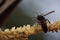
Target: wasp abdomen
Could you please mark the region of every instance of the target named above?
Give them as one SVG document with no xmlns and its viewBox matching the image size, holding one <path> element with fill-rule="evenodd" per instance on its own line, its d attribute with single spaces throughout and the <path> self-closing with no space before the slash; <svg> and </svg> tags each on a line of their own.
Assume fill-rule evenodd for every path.
<svg viewBox="0 0 60 40">
<path fill-rule="evenodd" d="M 42 28 L 45 33 L 47 33 L 47 31 L 48 29 L 46 24 L 41 24 Z"/>
</svg>

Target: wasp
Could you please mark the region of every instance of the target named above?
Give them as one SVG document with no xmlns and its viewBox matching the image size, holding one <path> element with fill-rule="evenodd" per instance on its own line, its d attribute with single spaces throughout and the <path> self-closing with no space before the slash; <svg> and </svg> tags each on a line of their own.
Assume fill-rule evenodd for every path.
<svg viewBox="0 0 60 40">
<path fill-rule="evenodd" d="M 34 18 L 36 18 L 39 25 L 41 25 L 42 29 L 43 29 L 44 33 L 47 33 L 48 29 L 47 26 L 47 22 L 46 22 L 47 20 L 50 24 L 50 21 L 43 16 L 45 16 L 54 12 L 56 11 L 51 11 L 43 15 L 36 15 L 38 16 Z"/>
</svg>

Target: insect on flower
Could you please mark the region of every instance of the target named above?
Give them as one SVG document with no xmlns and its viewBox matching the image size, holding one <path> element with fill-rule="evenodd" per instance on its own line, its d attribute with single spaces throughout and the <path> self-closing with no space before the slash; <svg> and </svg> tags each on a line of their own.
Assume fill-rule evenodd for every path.
<svg viewBox="0 0 60 40">
<path fill-rule="evenodd" d="M 47 27 L 47 22 L 46 22 L 47 20 L 50 24 L 50 21 L 43 16 L 45 16 L 54 12 L 56 11 L 53 11 L 49 12 L 43 15 L 36 15 L 38 16 L 33 18 L 36 18 L 39 25 L 41 25 L 42 29 L 43 29 L 44 33 L 47 33 L 48 28 Z M 36 13 L 35 11 L 34 13 Z"/>
</svg>

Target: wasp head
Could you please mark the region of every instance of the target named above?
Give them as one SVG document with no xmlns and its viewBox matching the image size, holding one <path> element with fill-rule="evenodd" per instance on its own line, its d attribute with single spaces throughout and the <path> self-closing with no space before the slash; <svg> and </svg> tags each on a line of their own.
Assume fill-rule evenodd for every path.
<svg viewBox="0 0 60 40">
<path fill-rule="evenodd" d="M 37 18 L 37 20 L 41 21 L 41 20 L 45 19 L 44 16 L 40 15 L 38 15 Z"/>
</svg>

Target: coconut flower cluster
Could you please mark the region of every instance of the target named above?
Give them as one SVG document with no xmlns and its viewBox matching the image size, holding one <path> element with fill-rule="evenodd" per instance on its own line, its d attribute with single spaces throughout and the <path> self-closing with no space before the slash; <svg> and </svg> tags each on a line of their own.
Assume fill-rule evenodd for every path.
<svg viewBox="0 0 60 40">
<path fill-rule="evenodd" d="M 35 24 L 31 26 L 30 24 L 29 26 L 29 24 L 18 27 L 17 28 L 13 27 L 10 29 L 5 29 L 3 32 L 0 27 L 0 40 L 28 40 L 28 36 L 31 35 L 37 34 L 38 33 L 43 32 L 42 28 L 40 27 L 42 26 L 36 23 Z M 52 31 L 52 32 L 56 31 L 57 33 L 59 29 L 60 31 L 60 21 L 57 21 L 53 23 L 48 23 L 47 21 L 47 24 L 48 32 Z"/>
</svg>

